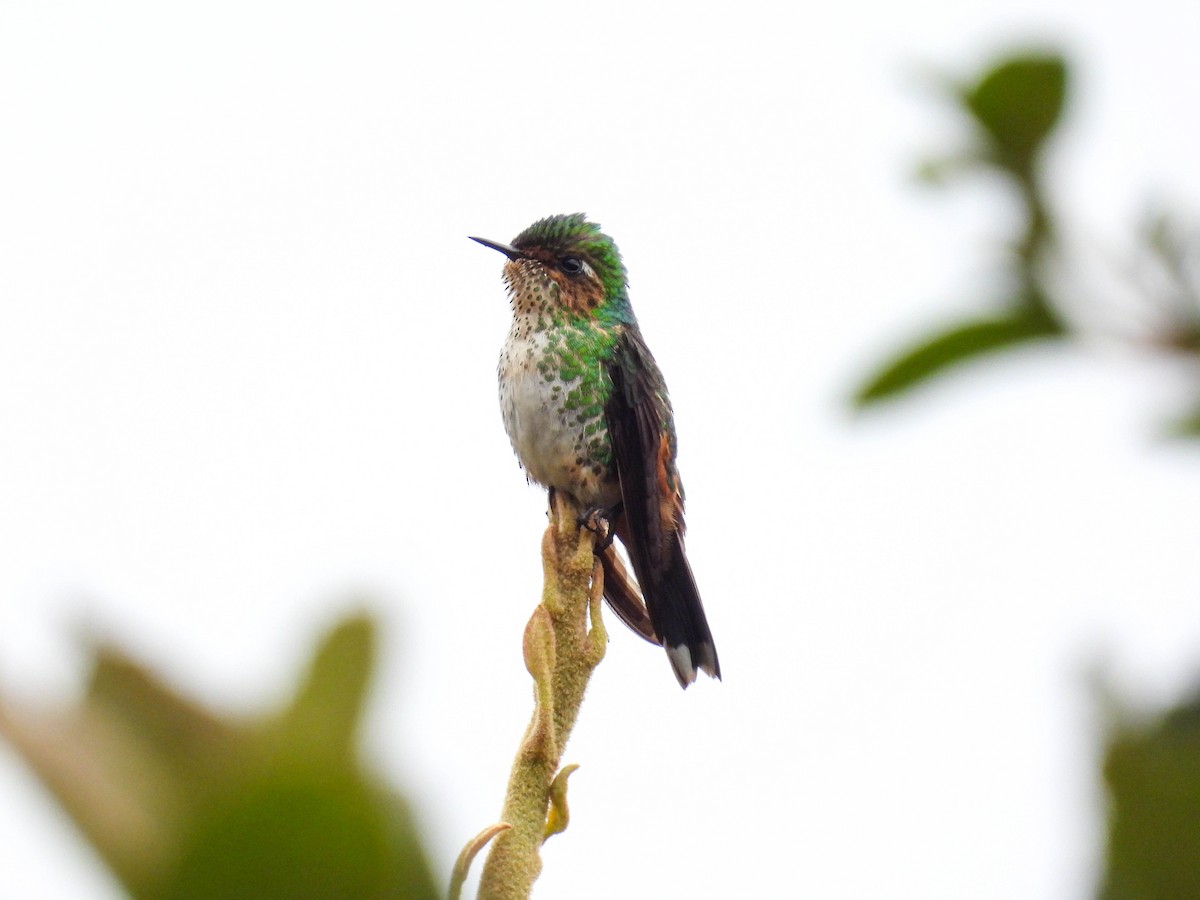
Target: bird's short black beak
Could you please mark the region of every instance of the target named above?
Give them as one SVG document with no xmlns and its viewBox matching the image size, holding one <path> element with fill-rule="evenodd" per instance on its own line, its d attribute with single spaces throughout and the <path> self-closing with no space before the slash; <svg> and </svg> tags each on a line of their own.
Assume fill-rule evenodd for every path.
<svg viewBox="0 0 1200 900">
<path fill-rule="evenodd" d="M 490 248 L 501 252 L 511 260 L 524 257 L 522 252 L 510 245 L 479 237 L 470 237 L 470 239 Z"/>
</svg>

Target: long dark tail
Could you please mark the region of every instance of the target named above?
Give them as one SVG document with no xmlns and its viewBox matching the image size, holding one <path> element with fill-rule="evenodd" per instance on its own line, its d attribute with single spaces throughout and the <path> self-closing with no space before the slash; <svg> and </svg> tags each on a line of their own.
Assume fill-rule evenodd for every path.
<svg viewBox="0 0 1200 900">
<path fill-rule="evenodd" d="M 691 569 L 686 557 L 680 535 L 676 534 L 667 539 L 674 545 L 669 550 L 668 567 L 655 587 L 644 591 L 650 616 L 656 631 L 660 635 L 676 677 L 684 689 L 696 680 L 698 668 L 714 678 L 720 678 L 720 668 L 716 650 Z"/>
<path fill-rule="evenodd" d="M 661 645 L 650 618 L 640 591 L 617 551 L 615 544 L 610 544 L 601 552 L 600 557 L 604 578 L 604 596 L 612 610 L 634 632 L 652 644 Z"/>
<path fill-rule="evenodd" d="M 718 656 L 694 578 L 684 550 L 682 536 L 677 531 L 663 536 L 667 543 L 663 569 L 659 573 L 652 572 L 645 553 L 639 553 L 630 543 L 628 526 L 623 515 L 618 521 L 617 534 L 629 551 L 653 629 L 665 649 L 677 679 L 684 688 L 696 681 L 698 669 L 715 678 L 721 678 Z"/>
</svg>

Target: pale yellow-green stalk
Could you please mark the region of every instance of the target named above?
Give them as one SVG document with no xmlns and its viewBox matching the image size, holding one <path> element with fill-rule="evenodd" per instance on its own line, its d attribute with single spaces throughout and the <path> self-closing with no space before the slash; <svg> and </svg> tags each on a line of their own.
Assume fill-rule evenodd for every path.
<svg viewBox="0 0 1200 900">
<path fill-rule="evenodd" d="M 541 542 L 545 582 L 542 599 L 525 628 L 523 646 L 525 665 L 534 680 L 535 708 L 514 760 L 499 824 L 488 827 L 466 846 L 456 865 L 451 884 L 450 898 L 458 898 L 471 859 L 494 837 L 480 880 L 478 900 L 525 900 L 542 868 L 540 847 L 549 836 L 565 830 L 569 818 L 566 797 L 567 779 L 577 766 L 560 767 L 562 753 L 575 722 L 590 676 L 604 655 L 607 639 L 600 612 L 603 590 L 602 570 L 594 554 L 595 533 L 578 525 L 579 508 L 563 493 L 552 494 L 551 521 Z"/>
</svg>

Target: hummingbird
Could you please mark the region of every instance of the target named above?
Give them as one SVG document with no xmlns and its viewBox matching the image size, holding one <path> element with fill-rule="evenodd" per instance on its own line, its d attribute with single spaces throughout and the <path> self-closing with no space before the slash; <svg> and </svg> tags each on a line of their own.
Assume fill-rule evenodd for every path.
<svg viewBox="0 0 1200 900">
<path fill-rule="evenodd" d="M 503 271 L 514 316 L 497 366 L 502 419 L 514 450 L 529 479 L 553 491 L 567 492 L 589 511 L 580 520 L 598 513 L 610 526 L 609 536 L 596 547 L 604 572 L 604 596 L 618 617 L 643 638 L 664 648 L 677 679 L 684 689 L 696 680 L 698 670 L 720 679 L 717 653 L 684 546 L 684 492 L 676 465 L 677 448 L 672 409 L 664 379 L 642 336 L 629 299 L 627 272 L 615 242 L 583 214 L 549 216 L 532 224 L 508 244 L 477 237 L 471 239 L 508 257 Z M 613 535 L 623 544 L 637 578 L 634 582 L 612 542 Z"/>
</svg>

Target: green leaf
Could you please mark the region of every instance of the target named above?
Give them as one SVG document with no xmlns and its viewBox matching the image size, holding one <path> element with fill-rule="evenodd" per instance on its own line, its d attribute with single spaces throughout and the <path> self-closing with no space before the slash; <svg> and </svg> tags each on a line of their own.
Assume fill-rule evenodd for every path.
<svg viewBox="0 0 1200 900">
<path fill-rule="evenodd" d="M 290 751 L 302 754 L 316 761 L 322 759 L 335 762 L 352 754 L 373 665 L 375 640 L 373 622 L 363 614 L 344 620 L 323 639 L 298 690 L 295 700 L 283 716 L 280 743 Z"/>
<path fill-rule="evenodd" d="M 214 772 L 232 755 L 241 753 L 250 737 L 244 723 L 231 719 L 225 720 L 169 686 L 149 670 L 115 646 L 101 643 L 97 648 L 84 706 L 85 714 L 106 722 L 121 733 L 135 739 L 140 751 L 149 755 L 169 773 L 179 788 L 179 801 L 189 802 L 211 790 Z"/>
<path fill-rule="evenodd" d="M 1026 307 L 1008 316 L 969 321 L 933 336 L 904 352 L 883 367 L 863 384 L 854 395 L 854 404 L 861 408 L 898 395 L 939 373 L 977 357 L 1003 350 L 1031 341 L 1059 336 L 1063 328 L 1041 308 Z"/>
<path fill-rule="evenodd" d="M 1056 54 L 1029 54 L 1009 58 L 990 69 L 976 85 L 963 93 L 963 103 L 994 141 L 997 152 L 997 161 L 1023 175 L 1030 172 L 1040 147 L 1059 121 L 1065 102 L 1067 67 L 1062 57 Z"/>
<path fill-rule="evenodd" d="M 1149 724 L 1127 723 L 1118 727 L 1107 743 L 1103 773 L 1110 799 L 1107 870 L 1099 896 L 1105 900 L 1124 898 L 1167 898 L 1200 896 L 1200 703 L 1196 697 Z"/>
<path fill-rule="evenodd" d="M 396 897 L 429 900 L 437 896 L 416 823 L 404 800 L 358 759 L 358 727 L 373 665 L 374 625 L 365 615 L 346 619 L 322 640 L 290 706 L 254 716 L 218 714 L 173 688 L 115 647 L 99 646 L 87 695 L 78 707 L 50 710 L 0 701 L 0 736 L 21 754 L 135 900 L 213 900 L 254 897 L 264 900 L 371 900 Z"/>
<path fill-rule="evenodd" d="M 255 771 L 208 806 L 194 824 L 172 878 L 146 900 L 320 900 L 384 900 L 388 898 L 434 899 L 437 895 L 406 807 L 349 768 L 321 769 L 300 765 Z"/>
</svg>

